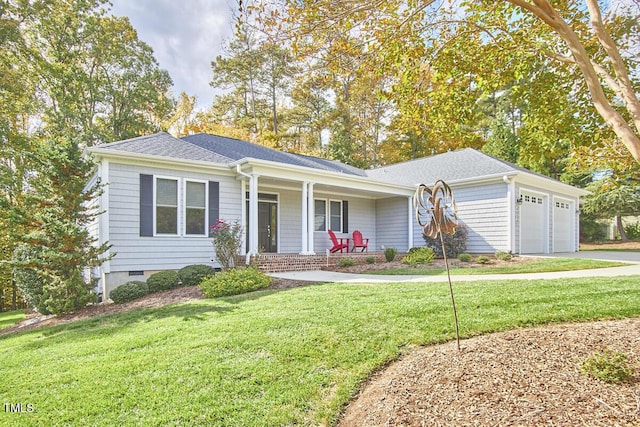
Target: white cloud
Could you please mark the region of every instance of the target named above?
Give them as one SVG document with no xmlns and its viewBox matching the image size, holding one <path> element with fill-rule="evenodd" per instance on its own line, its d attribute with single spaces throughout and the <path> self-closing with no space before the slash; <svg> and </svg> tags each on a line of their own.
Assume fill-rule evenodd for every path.
<svg viewBox="0 0 640 427">
<path fill-rule="evenodd" d="M 215 91 L 209 84 L 212 78 L 210 62 L 221 52 L 224 41 L 231 37 L 233 29 L 234 0 L 112 0 L 111 13 L 118 16 L 128 16 L 140 39 L 151 46 L 161 67 L 169 72 L 174 82 L 173 92 L 176 96 L 183 91 L 190 95 L 197 95 L 199 108 L 206 107 L 211 104 Z"/>
</svg>

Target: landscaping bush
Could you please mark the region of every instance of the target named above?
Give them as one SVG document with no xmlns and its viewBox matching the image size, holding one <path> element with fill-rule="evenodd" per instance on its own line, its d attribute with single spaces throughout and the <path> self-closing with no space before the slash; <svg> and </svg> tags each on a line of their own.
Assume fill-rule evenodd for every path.
<svg viewBox="0 0 640 427">
<path fill-rule="evenodd" d="M 601 353 L 596 353 L 583 361 L 581 365 L 581 371 L 586 374 L 594 377 L 608 383 L 621 383 L 632 379 L 634 370 L 628 363 L 626 354 L 612 351 L 607 349 Z"/>
<path fill-rule="evenodd" d="M 444 242 L 447 258 L 455 258 L 466 250 L 466 244 L 468 233 L 466 226 L 460 222 L 453 235 L 444 234 Z M 424 239 L 427 247 L 433 249 L 435 256 L 439 258 L 443 258 L 442 248 L 442 244 L 439 236 L 435 238 L 428 237 L 423 234 Z"/>
<path fill-rule="evenodd" d="M 469 262 L 472 260 L 472 256 L 470 254 L 466 253 L 462 253 L 458 255 L 458 260 L 462 262 Z"/>
<path fill-rule="evenodd" d="M 495 256 L 498 260 L 506 261 L 510 261 L 512 258 L 512 254 L 507 252 L 501 251 L 496 251 Z"/>
<path fill-rule="evenodd" d="M 45 302 L 48 296 L 44 294 L 44 286 L 45 282 L 39 273 L 33 268 L 19 266 L 19 263 L 29 264 L 41 262 L 42 250 L 32 246 L 21 244 L 15 250 L 13 255 L 15 263 L 18 263 L 13 270 L 13 277 L 17 287 L 23 295 L 24 300 L 29 307 L 36 310 L 42 314 L 51 314 L 47 308 Z"/>
<path fill-rule="evenodd" d="M 194 265 L 189 265 L 184 267 L 178 271 L 178 276 L 182 286 L 195 286 L 199 285 L 201 281 L 205 278 L 214 274 L 216 270 L 212 267 L 207 265 L 199 264 Z"/>
<path fill-rule="evenodd" d="M 172 270 L 165 270 L 167 271 L 162 271 L 152 274 L 147 280 L 148 287 L 150 293 L 172 289 L 178 287 L 180 281 L 179 276 L 177 272 Z"/>
<path fill-rule="evenodd" d="M 215 256 L 223 269 L 228 269 L 236 266 L 237 256 L 242 244 L 243 239 L 242 228 L 238 222 L 228 223 L 221 219 L 217 219 L 216 224 L 212 224 L 210 227 L 211 234 L 213 238 L 212 243 L 214 247 Z"/>
<path fill-rule="evenodd" d="M 481 255 L 476 258 L 476 262 L 480 264 L 487 264 L 491 261 L 490 260 L 487 256 Z"/>
<path fill-rule="evenodd" d="M 428 264 L 432 262 L 434 258 L 434 252 L 432 248 L 426 247 L 415 247 L 410 249 L 408 253 L 402 258 L 401 263 L 411 265 L 424 264 Z"/>
<path fill-rule="evenodd" d="M 341 267 L 348 267 L 356 265 L 356 261 L 354 259 L 350 258 L 343 258 L 339 260 L 338 265 Z"/>
<path fill-rule="evenodd" d="M 590 242 L 598 242 L 603 241 L 607 238 L 606 231 L 606 227 L 602 224 L 593 219 L 581 215 L 580 220 L 580 241 L 585 243 Z"/>
<path fill-rule="evenodd" d="M 397 249 L 393 248 L 390 247 L 385 249 L 384 254 L 385 258 L 387 262 L 393 262 L 397 253 Z"/>
<path fill-rule="evenodd" d="M 624 227 L 627 236 L 630 240 L 639 241 L 640 241 L 640 222 L 637 222 L 633 224 L 629 224 L 625 226 Z"/>
<path fill-rule="evenodd" d="M 149 293 L 149 287 L 147 283 L 142 281 L 132 281 L 121 285 L 111 291 L 109 295 L 110 298 L 114 303 L 119 304 L 134 300 L 139 298 Z"/>
<path fill-rule="evenodd" d="M 264 273 L 252 267 L 237 267 L 216 274 L 203 280 L 199 286 L 206 297 L 213 298 L 217 297 L 235 295 L 262 289 L 267 288 L 271 282 L 272 278 Z"/>
<path fill-rule="evenodd" d="M 371 256 L 370 256 L 365 259 L 365 260 L 367 264 L 374 264 L 376 261 L 375 257 Z"/>
</svg>

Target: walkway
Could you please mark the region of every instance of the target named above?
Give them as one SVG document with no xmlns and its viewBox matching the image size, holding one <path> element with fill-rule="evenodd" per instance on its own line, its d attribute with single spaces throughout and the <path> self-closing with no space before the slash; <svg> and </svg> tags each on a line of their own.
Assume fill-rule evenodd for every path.
<svg viewBox="0 0 640 427">
<path fill-rule="evenodd" d="M 626 266 L 584 270 L 518 274 L 463 275 L 452 276 L 453 280 L 458 282 L 467 281 L 512 280 L 531 280 L 586 277 L 612 277 L 636 275 L 640 275 L 640 252 L 624 252 L 586 251 L 576 253 L 554 254 L 553 257 L 570 257 L 629 262 Z M 310 271 L 271 273 L 273 277 L 296 280 L 320 282 L 355 283 L 419 282 L 447 282 L 447 274 L 438 276 L 403 275 L 379 275 L 346 273 L 331 271 L 315 270 Z"/>
</svg>

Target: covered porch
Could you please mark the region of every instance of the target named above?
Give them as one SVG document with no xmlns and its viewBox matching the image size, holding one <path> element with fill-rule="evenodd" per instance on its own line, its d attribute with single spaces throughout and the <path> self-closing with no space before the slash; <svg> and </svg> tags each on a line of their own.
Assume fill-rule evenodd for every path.
<svg viewBox="0 0 640 427">
<path fill-rule="evenodd" d="M 259 160 L 246 160 L 236 166 L 237 178 L 240 182 L 242 201 L 241 225 L 245 235 L 241 252 L 248 259 L 260 260 L 266 271 L 292 271 L 282 269 L 313 269 L 305 266 L 327 265 L 335 257 L 327 251 L 333 246 L 327 230 L 332 230 L 338 238 L 350 239 L 348 256 L 352 258 L 382 257 L 385 247 L 393 247 L 402 253 L 413 245 L 413 209 L 412 204 L 413 188 L 374 181 L 363 176 L 302 168 Z M 364 255 L 351 253 L 352 235 L 356 229 L 370 242 Z"/>
</svg>

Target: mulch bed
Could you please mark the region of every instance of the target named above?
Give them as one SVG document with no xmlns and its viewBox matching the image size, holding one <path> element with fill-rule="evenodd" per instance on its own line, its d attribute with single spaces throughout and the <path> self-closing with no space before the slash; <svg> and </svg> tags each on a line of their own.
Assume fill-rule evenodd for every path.
<svg viewBox="0 0 640 427">
<path fill-rule="evenodd" d="M 455 342 L 410 350 L 403 358 L 375 374 L 344 411 L 339 426 L 602 426 L 640 426 L 640 319 L 559 325 L 491 334 L 461 341 L 461 351 L 457 350 Z M 635 367 L 636 373 L 632 381 L 619 384 L 610 384 L 586 375 L 579 370 L 583 359 L 606 349 L 626 354 L 630 365 Z"/>
</svg>

